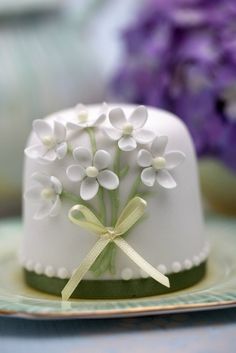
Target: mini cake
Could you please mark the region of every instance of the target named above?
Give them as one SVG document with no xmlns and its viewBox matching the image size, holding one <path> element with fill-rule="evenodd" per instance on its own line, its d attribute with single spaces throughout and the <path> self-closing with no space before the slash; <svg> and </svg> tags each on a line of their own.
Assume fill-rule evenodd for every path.
<svg viewBox="0 0 236 353">
<path fill-rule="evenodd" d="M 192 142 L 186 127 L 179 119 L 168 112 L 150 107 L 130 105 L 104 105 L 79 106 L 33 121 L 33 130 L 25 150 L 24 187 L 24 234 L 20 250 L 20 259 L 26 283 L 35 289 L 60 296 L 65 300 L 71 298 L 130 298 L 168 293 L 191 286 L 201 280 L 205 274 L 208 251 L 208 244 L 204 233 L 198 181 L 196 158 Z"/>
</svg>

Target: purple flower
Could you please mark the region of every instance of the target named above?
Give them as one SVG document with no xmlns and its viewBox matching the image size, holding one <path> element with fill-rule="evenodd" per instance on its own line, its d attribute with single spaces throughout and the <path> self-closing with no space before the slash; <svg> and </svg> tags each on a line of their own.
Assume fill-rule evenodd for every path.
<svg viewBox="0 0 236 353">
<path fill-rule="evenodd" d="M 236 171 L 236 25 L 236 0 L 154 0 L 146 4 L 136 22 L 125 31 L 123 36 L 125 45 L 125 61 L 112 83 L 114 95 L 118 99 L 136 103 L 157 106 L 171 111 L 179 115 L 187 125 L 193 137 L 199 156 L 207 155 L 219 158 L 229 167 Z"/>
</svg>

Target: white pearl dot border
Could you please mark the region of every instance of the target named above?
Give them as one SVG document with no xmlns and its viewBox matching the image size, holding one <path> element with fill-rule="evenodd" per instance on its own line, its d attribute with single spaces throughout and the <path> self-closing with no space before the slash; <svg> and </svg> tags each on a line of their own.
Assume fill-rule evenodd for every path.
<svg viewBox="0 0 236 353">
<path fill-rule="evenodd" d="M 35 273 L 40 275 L 43 274 L 49 277 L 57 277 L 63 279 L 69 279 L 72 275 L 75 270 L 69 271 L 64 267 L 56 269 L 51 265 L 44 266 L 39 262 L 31 259 L 27 259 L 21 255 L 19 257 L 19 262 L 26 270 L 35 272 Z M 189 270 L 194 267 L 200 265 L 208 256 L 210 249 L 209 243 L 206 243 L 202 250 L 198 255 L 194 255 L 191 259 L 187 257 L 182 264 L 178 261 L 174 261 L 169 269 L 163 264 L 156 265 L 156 268 L 163 274 L 171 273 L 172 272 L 177 273 L 185 270 Z M 134 276 L 132 269 L 128 267 L 122 269 L 120 274 L 120 278 L 127 281 L 135 277 Z M 143 278 L 149 278 L 148 274 L 144 271 L 140 269 L 140 276 Z"/>
</svg>

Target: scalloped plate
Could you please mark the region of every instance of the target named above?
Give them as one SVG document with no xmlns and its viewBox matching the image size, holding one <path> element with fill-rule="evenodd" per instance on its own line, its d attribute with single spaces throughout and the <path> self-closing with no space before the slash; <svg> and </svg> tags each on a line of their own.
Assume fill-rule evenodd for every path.
<svg viewBox="0 0 236 353">
<path fill-rule="evenodd" d="M 36 319 L 55 319 L 78 318 L 99 318 L 152 315 L 154 314 L 171 313 L 199 310 L 213 309 L 236 306 L 236 219 L 233 219 L 211 215 L 207 217 L 206 230 L 211 242 L 211 252 L 210 256 L 207 276 L 198 284 L 190 288 L 172 294 L 135 299 L 125 300 L 74 300 L 64 303 L 57 297 L 51 296 L 31 289 L 25 285 L 22 276 L 21 270 L 18 264 L 16 253 L 22 231 L 22 226 L 20 220 L 8 220 L 0 222 L 0 315 Z"/>
</svg>

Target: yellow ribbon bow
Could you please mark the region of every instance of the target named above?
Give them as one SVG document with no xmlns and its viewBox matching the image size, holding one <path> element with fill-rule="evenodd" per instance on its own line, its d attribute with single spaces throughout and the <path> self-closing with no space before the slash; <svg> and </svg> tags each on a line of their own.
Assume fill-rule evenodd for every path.
<svg viewBox="0 0 236 353">
<path fill-rule="evenodd" d="M 89 208 L 83 205 L 76 205 L 69 210 L 69 218 L 73 223 L 78 225 L 85 229 L 94 233 L 99 236 L 99 238 L 93 247 L 86 256 L 80 265 L 75 271 L 61 292 L 62 296 L 62 300 L 68 300 L 86 273 L 90 268 L 100 254 L 111 241 L 112 241 L 131 259 L 144 271 L 151 277 L 166 287 L 170 287 L 169 279 L 151 265 L 136 252 L 121 236 L 127 232 L 143 215 L 146 207 L 146 201 L 139 197 L 134 197 L 126 206 L 119 216 L 114 228 L 104 226 L 93 213 Z M 78 211 L 83 217 L 78 218 Z"/>
</svg>

